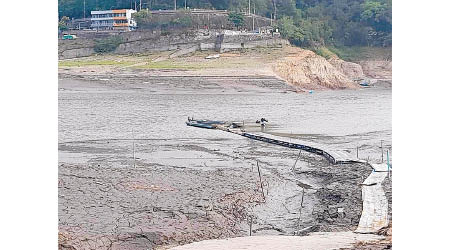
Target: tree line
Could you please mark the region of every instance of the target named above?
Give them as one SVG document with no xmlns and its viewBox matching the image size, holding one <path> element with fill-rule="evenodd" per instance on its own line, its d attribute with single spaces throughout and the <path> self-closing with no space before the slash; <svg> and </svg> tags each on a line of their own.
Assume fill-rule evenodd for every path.
<svg viewBox="0 0 450 250">
<path fill-rule="evenodd" d="M 288 39 L 294 44 L 307 47 L 328 46 L 390 46 L 392 37 L 392 0 L 250 0 L 250 12 L 259 15 L 275 19 L 282 36 Z M 228 10 L 234 12 L 249 12 L 249 0 L 244 0 L 58 0 L 58 6 L 60 19 L 64 16 L 72 18 L 90 17 L 90 10 L 104 10 L 125 8 L 159 10 L 174 9 L 175 5 L 177 9 L 190 8 Z"/>
</svg>

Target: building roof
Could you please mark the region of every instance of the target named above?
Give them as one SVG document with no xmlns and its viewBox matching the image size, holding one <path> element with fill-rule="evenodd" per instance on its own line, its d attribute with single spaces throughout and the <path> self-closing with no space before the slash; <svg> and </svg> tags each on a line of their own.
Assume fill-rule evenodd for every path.
<svg viewBox="0 0 450 250">
<path fill-rule="evenodd" d="M 115 10 L 107 10 L 95 11 L 91 11 L 91 15 L 94 14 L 104 14 L 117 13 L 121 13 L 132 12 L 132 13 L 136 12 L 136 10 L 130 9 L 119 9 Z"/>
</svg>

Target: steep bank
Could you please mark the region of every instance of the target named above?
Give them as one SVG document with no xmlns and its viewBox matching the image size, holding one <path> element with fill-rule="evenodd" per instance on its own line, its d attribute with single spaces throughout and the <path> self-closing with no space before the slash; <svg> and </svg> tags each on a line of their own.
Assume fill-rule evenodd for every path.
<svg viewBox="0 0 450 250">
<path fill-rule="evenodd" d="M 362 71 L 356 66 L 336 58 L 331 61 L 331 62 L 309 50 L 306 50 L 292 47 L 290 55 L 280 59 L 274 64 L 273 69 L 276 74 L 285 80 L 290 84 L 301 89 L 335 89 L 358 88 L 358 85 L 353 81 L 352 77 L 358 76 L 362 74 Z"/>
<path fill-rule="evenodd" d="M 363 77 L 367 83 L 374 86 L 391 87 L 392 85 L 392 47 L 341 47 L 339 48 L 325 48 L 324 51 L 328 50 L 333 56 L 338 57 L 345 61 L 360 65 L 363 73 Z"/>
<path fill-rule="evenodd" d="M 361 66 L 366 76 L 376 79 L 392 79 L 392 62 L 387 60 L 367 60 L 365 61 L 361 61 L 357 63 L 361 65 Z"/>
<path fill-rule="evenodd" d="M 342 73 L 349 78 L 353 80 L 357 80 L 365 77 L 362 66 L 356 63 L 345 61 L 341 59 L 336 56 L 335 56 L 328 59 L 328 62 L 334 66 L 338 71 Z"/>
</svg>

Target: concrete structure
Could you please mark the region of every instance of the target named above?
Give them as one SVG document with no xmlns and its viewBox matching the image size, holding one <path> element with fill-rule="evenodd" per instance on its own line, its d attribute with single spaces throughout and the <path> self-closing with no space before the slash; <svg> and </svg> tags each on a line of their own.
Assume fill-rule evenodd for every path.
<svg viewBox="0 0 450 250">
<path fill-rule="evenodd" d="M 357 230 L 354 232 L 361 233 L 374 233 L 384 227 L 388 226 L 389 222 L 388 213 L 388 201 L 382 186 L 382 183 L 388 174 L 388 167 L 386 163 L 381 164 L 371 164 L 374 171 L 369 176 L 362 185 L 363 210 L 361 216 Z"/>
<path fill-rule="evenodd" d="M 91 12 L 91 28 L 98 30 L 115 30 L 130 31 L 136 29 L 137 25 L 135 21 L 132 18 L 132 13 L 135 13 L 137 11 L 130 9 L 120 9 L 118 10 L 92 11 Z"/>
<path fill-rule="evenodd" d="M 89 29 L 91 26 L 91 19 L 89 18 L 82 18 L 80 19 L 73 19 L 69 22 L 68 23 L 68 28 L 71 30 L 82 30 Z"/>
</svg>

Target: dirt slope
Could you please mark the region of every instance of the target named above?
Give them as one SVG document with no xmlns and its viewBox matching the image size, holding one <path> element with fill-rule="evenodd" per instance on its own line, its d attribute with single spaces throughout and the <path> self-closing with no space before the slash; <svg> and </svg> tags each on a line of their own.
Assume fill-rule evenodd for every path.
<svg viewBox="0 0 450 250">
<path fill-rule="evenodd" d="M 287 56 L 277 60 L 274 64 L 273 67 L 274 72 L 289 83 L 303 90 L 314 89 L 333 89 L 358 88 L 357 84 L 353 82 L 352 78 L 346 75 L 323 57 L 320 56 L 311 51 L 298 48 L 291 48 L 292 52 Z M 351 74 L 359 74 L 358 72 Z"/>
<path fill-rule="evenodd" d="M 361 79 L 365 77 L 363 70 L 363 68 L 359 64 L 351 62 L 348 62 L 341 59 L 336 56 L 332 57 L 332 58 L 328 59 L 328 62 L 333 65 L 336 69 L 351 79 Z"/>
</svg>

